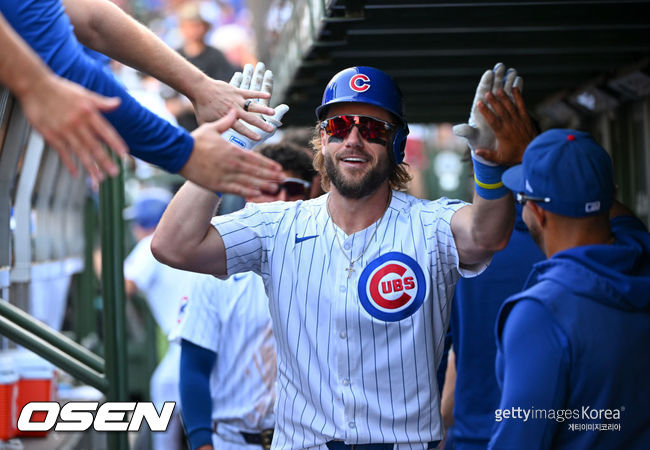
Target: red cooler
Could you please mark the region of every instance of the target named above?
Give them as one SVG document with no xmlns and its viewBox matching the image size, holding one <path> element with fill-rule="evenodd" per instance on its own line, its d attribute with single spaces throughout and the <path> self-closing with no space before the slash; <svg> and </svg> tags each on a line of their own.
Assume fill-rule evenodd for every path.
<svg viewBox="0 0 650 450">
<path fill-rule="evenodd" d="M 17 412 L 19 413 L 27 403 L 35 401 L 54 401 L 54 369 L 52 365 L 44 359 L 34 353 L 27 351 L 19 351 L 15 357 L 16 368 L 19 378 L 18 385 Z M 18 431 L 16 436 L 23 437 L 43 437 L 47 435 L 48 431 L 40 432 L 22 432 Z M 32 421 L 45 420 L 44 412 L 42 417 L 38 417 L 39 412 L 35 412 Z"/>
<path fill-rule="evenodd" d="M 0 356 L 0 441 L 6 441 L 16 436 L 17 430 L 16 428 L 17 416 L 16 404 L 18 392 L 18 375 L 15 369 L 13 358 L 6 356 Z"/>
</svg>

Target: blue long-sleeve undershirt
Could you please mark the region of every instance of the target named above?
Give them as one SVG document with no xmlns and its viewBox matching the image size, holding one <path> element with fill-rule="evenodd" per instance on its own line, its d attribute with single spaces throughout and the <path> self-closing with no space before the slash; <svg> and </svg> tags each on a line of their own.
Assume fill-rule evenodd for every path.
<svg viewBox="0 0 650 450">
<path fill-rule="evenodd" d="M 188 439 L 192 450 L 207 444 L 212 445 L 212 406 L 209 381 L 211 372 L 216 362 L 217 354 L 182 338 L 181 342 L 180 387 L 181 409 Z"/>
</svg>

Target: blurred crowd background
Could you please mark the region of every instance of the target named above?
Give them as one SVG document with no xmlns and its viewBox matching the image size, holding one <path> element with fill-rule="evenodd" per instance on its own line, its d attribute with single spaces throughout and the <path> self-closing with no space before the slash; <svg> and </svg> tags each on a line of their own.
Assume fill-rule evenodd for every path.
<svg viewBox="0 0 650 450">
<path fill-rule="evenodd" d="M 172 47 L 213 78 L 228 81 L 234 71 L 240 70 L 247 63 L 255 64 L 258 60 L 268 62 L 270 50 L 277 44 L 281 30 L 292 18 L 297 0 L 112 0 L 119 6 L 146 26 Z M 412 124 L 406 151 L 406 159 L 414 178 L 408 191 L 417 197 L 432 198 L 444 196 L 471 200 L 472 187 L 468 164 L 463 164 L 463 153 L 466 147 L 451 131 L 451 124 Z M 141 103 L 167 120 L 191 130 L 197 126 L 190 101 L 152 78 L 116 63 L 107 61 L 114 74 Z M 139 161 L 134 161 L 131 182 L 127 181 L 127 202 L 130 193 L 146 185 L 157 185 L 162 178 L 166 187 L 170 184 L 169 176 L 154 167 Z M 284 128 L 271 141 L 281 139 Z"/>
</svg>

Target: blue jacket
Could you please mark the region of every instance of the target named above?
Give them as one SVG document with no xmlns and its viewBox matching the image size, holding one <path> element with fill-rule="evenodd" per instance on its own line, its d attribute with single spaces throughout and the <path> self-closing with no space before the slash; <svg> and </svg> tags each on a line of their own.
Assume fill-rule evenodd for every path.
<svg viewBox="0 0 650 450">
<path fill-rule="evenodd" d="M 105 96 L 121 98 L 121 104 L 117 109 L 104 115 L 126 142 L 132 155 L 172 172 L 178 172 L 188 160 L 194 144 L 193 139 L 188 133 L 166 121 L 142 106 L 105 70 L 101 64 L 86 54 L 73 33 L 73 28 L 60 0 L 0 0 L 0 9 L 7 20 L 16 31 L 56 74 L 82 85 L 88 89 Z"/>
<path fill-rule="evenodd" d="M 548 260 L 536 264 L 527 283 L 528 289 L 508 299 L 501 308 L 496 328 L 497 342 L 497 377 L 502 388 L 501 403 L 495 413 L 495 426 L 489 448 L 628 449 L 648 449 L 650 444 L 650 314 L 650 236 L 635 218 L 621 216 L 611 222 L 615 240 L 614 245 L 592 245 L 576 247 L 557 253 Z"/>
</svg>

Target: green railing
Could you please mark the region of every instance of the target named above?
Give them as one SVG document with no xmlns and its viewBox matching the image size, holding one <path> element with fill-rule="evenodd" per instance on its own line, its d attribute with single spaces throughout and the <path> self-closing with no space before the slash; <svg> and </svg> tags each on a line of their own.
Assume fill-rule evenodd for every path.
<svg viewBox="0 0 650 450">
<path fill-rule="evenodd" d="M 124 250 L 124 227 L 122 218 L 124 192 L 122 175 L 102 182 L 99 193 L 99 208 L 102 256 L 102 292 L 104 359 L 26 312 L 29 298 L 29 283 L 52 276 L 79 274 L 75 301 L 77 328 L 84 336 L 94 331 L 94 293 L 92 287 L 92 243 L 97 224 L 88 190 L 83 179 L 73 179 L 61 164 L 55 152 L 47 147 L 38 133 L 31 131 L 18 104 L 0 85 L 0 257 L 0 335 L 34 352 L 82 382 L 94 387 L 104 393 L 107 401 L 128 401 L 125 301 L 123 272 Z M 112 450 L 128 450 L 127 433 L 107 433 L 107 447 Z M 38 215 L 38 226 L 33 231 L 32 214 Z"/>
</svg>

